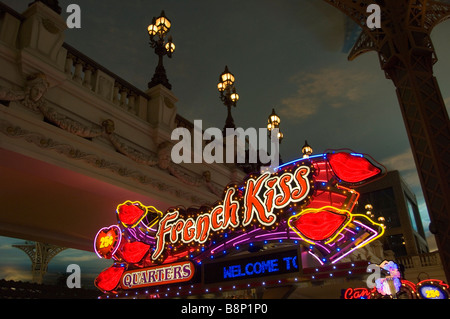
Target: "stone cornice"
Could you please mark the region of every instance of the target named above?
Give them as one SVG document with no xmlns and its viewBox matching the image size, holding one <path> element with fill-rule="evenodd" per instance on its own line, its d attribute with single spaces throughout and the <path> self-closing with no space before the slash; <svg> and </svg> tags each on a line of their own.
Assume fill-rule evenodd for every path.
<svg viewBox="0 0 450 319">
<path fill-rule="evenodd" d="M 211 202 L 212 198 L 203 197 L 199 196 L 198 189 L 193 192 L 188 192 L 186 187 L 177 187 L 172 183 L 168 183 L 156 178 L 154 174 L 147 173 L 135 168 L 131 168 L 99 155 L 72 145 L 64 141 L 57 140 L 49 137 L 42 133 L 28 130 L 8 120 L 0 119 L 0 133 L 9 138 L 22 140 L 37 147 L 42 151 L 55 152 L 71 160 L 81 161 L 95 169 L 106 170 L 118 176 L 127 178 L 147 187 L 148 186 L 155 191 L 159 193 L 163 192 L 166 198 L 169 195 L 194 205 Z"/>
</svg>

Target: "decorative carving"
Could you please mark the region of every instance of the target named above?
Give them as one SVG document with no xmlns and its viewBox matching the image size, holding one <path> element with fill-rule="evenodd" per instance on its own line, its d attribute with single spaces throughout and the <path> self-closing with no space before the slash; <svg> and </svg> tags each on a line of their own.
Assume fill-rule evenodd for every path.
<svg viewBox="0 0 450 319">
<path fill-rule="evenodd" d="M 152 167 L 157 166 L 162 170 L 166 170 L 171 174 L 187 185 L 198 187 L 206 185 L 211 192 L 220 197 L 222 193 L 215 188 L 211 181 L 210 173 L 206 172 L 201 176 L 190 173 L 182 167 L 171 162 L 171 143 L 168 141 L 161 143 L 158 147 L 158 151 L 157 155 L 153 154 L 148 155 L 120 141 L 119 137 L 115 133 L 115 124 L 113 120 L 109 119 L 103 121 L 99 127 L 89 127 L 58 112 L 54 109 L 48 106 L 44 97 L 49 87 L 45 74 L 39 73 L 28 78 L 26 86 L 23 91 L 15 91 L 0 86 L 0 101 L 18 101 L 23 105 L 35 112 L 43 114 L 46 119 L 62 129 L 72 134 L 85 138 L 93 138 L 102 136 L 109 140 L 109 141 L 117 151 L 131 159 L 137 163 Z M 52 147 L 52 140 L 41 139 L 38 143 L 41 148 Z M 66 155 L 71 156 L 80 156 L 75 150 L 67 150 Z M 92 164 L 98 167 L 103 167 L 105 163 L 95 160 Z M 16 136 L 15 129 L 7 128 L 9 136 Z M 120 174 L 129 174 L 122 168 L 115 170 Z M 147 178 L 139 178 L 140 181 L 147 181 Z"/>
<path fill-rule="evenodd" d="M 39 112 L 39 109 L 47 103 L 44 97 L 49 87 L 49 83 L 47 81 L 45 74 L 38 73 L 33 75 L 32 75 L 27 78 L 27 83 L 24 92 L 24 98 L 20 100 L 20 103 L 35 112 Z"/>
<path fill-rule="evenodd" d="M 56 152 L 69 158 L 82 161 L 94 167 L 108 170 L 120 176 L 130 178 L 144 185 L 148 185 L 155 189 L 155 190 L 167 192 L 174 196 L 188 200 L 197 203 L 205 202 L 205 199 L 180 190 L 142 173 L 138 171 L 129 169 L 119 164 L 109 161 L 94 154 L 90 154 L 75 148 L 70 145 L 58 142 L 39 133 L 31 132 L 2 119 L 0 119 L 0 132 L 9 137 L 22 139 L 43 149 L 56 151 Z"/>
<path fill-rule="evenodd" d="M 96 137 L 102 135 L 103 131 L 101 128 L 91 127 L 87 127 L 83 125 L 79 122 L 71 119 L 66 116 L 61 114 L 57 112 L 52 108 L 45 106 L 41 106 L 40 110 L 45 117 L 47 119 L 59 127 L 67 131 L 68 132 L 84 138 L 91 138 Z"/>
<path fill-rule="evenodd" d="M 171 143 L 167 141 L 158 145 L 158 165 L 161 169 L 166 170 L 171 164 Z"/>
<path fill-rule="evenodd" d="M 25 93 L 22 91 L 14 91 L 14 90 L 3 87 L 0 87 L 0 101 L 16 101 L 23 100 L 25 97 Z"/>
</svg>

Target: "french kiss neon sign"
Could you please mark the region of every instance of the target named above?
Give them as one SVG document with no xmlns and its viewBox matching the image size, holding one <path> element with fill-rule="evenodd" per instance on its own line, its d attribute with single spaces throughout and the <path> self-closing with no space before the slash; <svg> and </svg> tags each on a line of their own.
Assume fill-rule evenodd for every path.
<svg viewBox="0 0 450 319">
<path fill-rule="evenodd" d="M 227 185 L 222 199 L 213 205 L 196 208 L 173 207 L 164 213 L 151 206 L 146 206 L 139 202 L 127 201 L 117 206 L 118 225 L 102 228 L 95 239 L 94 249 L 99 257 L 114 259 L 114 265 L 100 274 L 95 283 L 103 291 L 112 291 L 120 287 L 118 282 L 122 279 L 122 287 L 129 288 L 123 280 L 137 274 L 150 273 L 148 268 L 189 260 L 195 265 L 207 258 L 213 258 L 219 252 L 224 256 L 243 245 L 250 245 L 256 242 L 263 242 L 289 240 L 294 244 L 301 245 L 322 264 L 335 263 L 353 251 L 380 237 L 385 229 L 366 216 L 352 212 L 360 195 L 352 188 L 365 183 L 382 175 L 382 169 L 365 155 L 344 151 L 331 151 L 327 153 L 286 163 L 276 169 L 274 173 L 251 174 L 242 184 Z M 102 243 L 109 247 L 100 247 Z"/>
<path fill-rule="evenodd" d="M 203 244 L 210 238 L 211 233 L 247 227 L 256 220 L 259 225 L 267 227 L 273 226 L 279 220 L 273 210 L 280 210 L 290 204 L 304 201 L 311 189 L 309 179 L 310 168 L 306 166 L 301 166 L 292 174 L 288 172 L 278 176 L 272 176 L 267 172 L 255 179 L 251 178 L 247 180 L 243 201 L 238 200 L 235 195 L 237 191 L 235 187 L 231 187 L 226 190 L 224 201 L 207 212 L 199 215 L 195 219 L 190 217 L 186 218 L 182 217 L 179 210 L 170 211 L 161 219 L 156 236 L 156 248 L 152 255 L 153 260 L 159 259 L 168 242 L 172 244 L 189 244 L 194 243 Z"/>
</svg>

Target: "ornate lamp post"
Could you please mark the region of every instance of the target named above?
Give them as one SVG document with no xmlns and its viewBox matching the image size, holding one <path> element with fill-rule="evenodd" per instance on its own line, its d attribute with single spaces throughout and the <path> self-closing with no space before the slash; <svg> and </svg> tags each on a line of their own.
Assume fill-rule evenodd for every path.
<svg viewBox="0 0 450 319">
<path fill-rule="evenodd" d="M 227 128 L 235 128 L 234 120 L 231 114 L 231 106 L 236 107 L 236 104 L 239 99 L 239 95 L 237 94 L 234 86 L 235 78 L 233 74 L 229 72 L 227 65 L 224 72 L 220 75 L 219 80 L 217 87 L 220 93 L 220 97 L 222 101 L 227 108 L 228 113 L 224 129 L 224 133 Z"/>
<path fill-rule="evenodd" d="M 159 56 L 159 61 L 152 79 L 148 84 L 148 88 L 151 88 L 159 84 L 163 85 L 170 90 L 172 86 L 171 85 L 168 80 L 165 69 L 163 65 L 163 58 L 166 54 L 170 59 L 175 49 L 175 46 L 172 40 L 172 36 L 168 36 L 167 42 L 165 41 L 167 35 L 170 30 L 171 26 L 171 22 L 165 15 L 164 11 L 162 11 L 160 17 L 152 19 L 152 23 L 148 27 L 148 31 L 150 38 L 150 46 L 155 49 L 155 53 Z"/>
<path fill-rule="evenodd" d="M 278 129 L 278 132 L 277 137 L 279 141 L 280 145 L 282 141 L 284 136 L 282 132 L 280 131 L 279 126 L 281 120 L 277 114 L 276 114 L 274 109 L 272 109 L 272 113 L 270 115 L 269 114 L 267 127 L 268 131 L 268 135 L 271 136 L 271 134 L 272 130 L 277 129 Z"/>
</svg>

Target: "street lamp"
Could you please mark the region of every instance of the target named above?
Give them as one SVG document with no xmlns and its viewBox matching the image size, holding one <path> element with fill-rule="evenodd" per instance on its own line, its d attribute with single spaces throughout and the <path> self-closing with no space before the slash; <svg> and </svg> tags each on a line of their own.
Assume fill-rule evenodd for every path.
<svg viewBox="0 0 450 319">
<path fill-rule="evenodd" d="M 235 128 L 234 120 L 231 114 L 231 106 L 236 107 L 236 104 L 239 99 L 239 95 L 237 94 L 234 86 L 235 78 L 233 74 L 229 72 L 227 65 L 224 71 L 219 77 L 219 82 L 217 85 L 218 90 L 220 93 L 220 97 L 222 101 L 227 108 L 228 113 L 224 129 L 224 133 L 227 128 Z"/>
<path fill-rule="evenodd" d="M 279 126 L 281 120 L 277 114 L 276 114 L 274 109 L 272 109 L 272 113 L 270 115 L 269 114 L 267 127 L 268 131 L 268 135 L 271 136 L 271 134 L 272 130 L 277 129 L 278 129 L 278 132 L 277 137 L 279 141 L 280 144 L 284 136 L 282 132 L 280 131 Z"/>
<path fill-rule="evenodd" d="M 303 158 L 307 158 L 313 153 L 313 149 L 312 148 L 307 142 L 307 140 L 305 140 L 305 143 L 303 147 L 302 146 L 302 150 Z"/>
<path fill-rule="evenodd" d="M 163 65 L 163 56 L 167 55 L 170 59 L 175 49 L 175 45 L 173 42 L 172 36 L 168 36 L 167 41 L 165 41 L 167 35 L 170 30 L 171 26 L 171 22 L 165 15 L 163 10 L 159 18 L 154 17 L 151 24 L 149 25 L 147 30 L 150 37 L 150 46 L 155 49 L 155 54 L 157 54 L 159 58 L 159 61 L 152 79 L 148 84 L 148 88 L 151 88 L 159 84 L 163 85 L 170 90 L 172 87 L 168 80 L 165 69 Z"/>
</svg>

